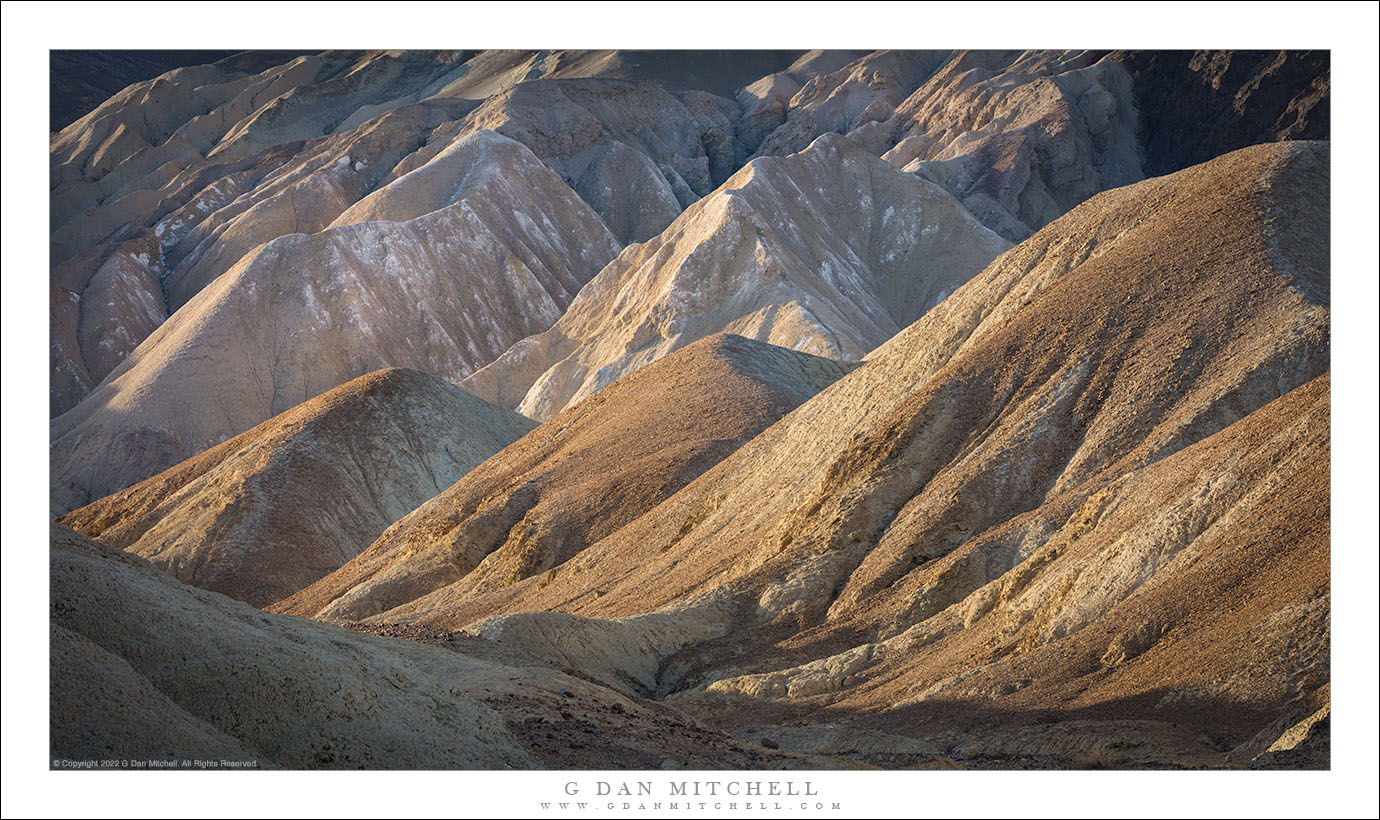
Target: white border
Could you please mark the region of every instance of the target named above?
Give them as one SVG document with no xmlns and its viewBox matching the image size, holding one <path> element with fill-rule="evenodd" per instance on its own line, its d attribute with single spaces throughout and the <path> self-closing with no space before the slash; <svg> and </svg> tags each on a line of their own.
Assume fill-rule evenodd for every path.
<svg viewBox="0 0 1380 820">
<path fill-rule="evenodd" d="M 817 780 L 846 805 L 842 816 L 1375 816 L 1376 802 L 1377 209 L 1377 7 L 1370 3 L 897 3 L 799 4 L 691 3 L 293 3 L 5 3 L 3 7 L 3 300 L 3 693 L 3 799 L 5 815 L 198 816 L 527 816 L 531 795 L 557 794 L 566 780 L 615 780 L 616 774 L 498 773 L 69 774 L 47 771 L 47 685 L 46 568 L 46 407 L 47 287 L 46 206 L 47 48 L 426 48 L 430 47 L 855 48 L 905 47 L 1332 48 L 1333 218 L 1333 555 L 1333 768 L 1330 773 L 1224 774 L 1122 773 L 797 773 L 794 778 Z"/>
</svg>

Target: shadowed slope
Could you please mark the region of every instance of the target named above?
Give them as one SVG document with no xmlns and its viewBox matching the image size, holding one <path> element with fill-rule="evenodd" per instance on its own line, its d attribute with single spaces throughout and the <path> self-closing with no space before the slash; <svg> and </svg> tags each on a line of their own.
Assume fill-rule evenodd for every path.
<svg viewBox="0 0 1380 820">
<path fill-rule="evenodd" d="M 256 762 L 259 767 L 360 769 L 659 768 L 666 762 L 698 768 L 754 768 L 837 765 L 837 761 L 772 752 L 705 726 L 680 710 L 630 697 L 550 667 L 531 656 L 462 636 L 414 633 L 421 641 L 354 633 L 297 618 L 269 615 L 215 593 L 186 587 L 129 554 L 112 550 L 56 524 L 51 533 L 52 700 L 50 705 L 51 755 L 70 760 L 103 760 L 102 749 L 163 760 L 199 759 Z"/>
<path fill-rule="evenodd" d="M 1141 136 L 1147 174 L 1169 173 L 1241 147 L 1280 140 L 1326 140 L 1330 132 L 1330 54 L 1326 51 L 1159 51 L 1117 52 L 1109 56 L 1123 65 L 1134 81 L 1136 104 L 1141 112 Z"/>
<path fill-rule="evenodd" d="M 162 713 L 170 701 L 181 708 L 166 715 L 169 721 L 198 721 L 203 737 L 169 741 L 188 744 L 174 752 L 211 752 L 210 739 L 226 745 L 226 734 L 267 763 L 290 767 L 433 766 L 444 760 L 453 766 L 498 768 L 528 765 L 528 758 L 494 712 L 454 685 L 467 677 L 454 673 L 479 664 L 429 648 L 344 633 L 300 621 L 264 616 L 252 608 L 213 593 L 192 589 L 149 569 L 140 559 L 107 549 L 56 525 L 51 538 L 52 623 L 124 662 L 145 690 L 154 689 L 165 697 L 150 708 Z M 55 755 L 67 755 L 80 731 L 66 698 L 57 698 L 51 705 Z M 140 731 L 123 706 L 99 716 L 101 725 L 113 738 Z M 61 692 L 77 692 L 70 680 L 54 682 Z M 438 712 L 432 698 L 444 695 L 449 706 Z M 351 703 L 376 702 L 378 709 L 351 708 Z"/>
</svg>

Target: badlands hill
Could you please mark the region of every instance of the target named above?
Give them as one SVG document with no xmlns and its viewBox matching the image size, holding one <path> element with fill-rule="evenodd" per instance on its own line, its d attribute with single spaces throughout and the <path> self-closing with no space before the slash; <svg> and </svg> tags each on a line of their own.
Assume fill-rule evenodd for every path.
<svg viewBox="0 0 1380 820">
<path fill-rule="evenodd" d="M 473 131 L 494 129 L 519 136 L 580 192 L 624 239 L 660 230 L 681 209 L 733 171 L 731 101 L 696 88 L 668 91 L 658 82 L 616 80 L 645 70 L 647 80 L 658 81 L 673 73 L 712 90 L 746 83 L 790 59 L 766 51 L 732 55 L 683 52 L 672 58 L 610 52 L 334 52 L 302 55 L 247 51 L 212 64 L 182 67 L 126 88 L 51 138 L 51 266 L 89 252 L 104 258 L 126 241 L 152 232 L 161 247 L 156 257 L 169 310 L 175 310 L 252 249 L 286 233 L 322 231 L 352 204 L 417 167 Z M 647 185 L 649 172 L 670 199 L 632 195 L 634 185 Z M 727 145 L 715 157 L 717 181 L 712 183 L 706 145 Z M 546 76 L 564 78 L 549 84 L 528 82 Z M 465 117 L 490 96 L 474 117 Z"/>
<path fill-rule="evenodd" d="M 811 52 L 803 54 L 675 55 L 675 59 L 606 52 L 329 52 L 295 55 L 247 52 L 131 85 L 52 137 L 50 147 L 52 511 L 61 513 L 123 488 L 329 388 L 381 366 L 412 367 L 450 379 L 463 378 L 554 323 L 587 280 L 633 241 L 600 284 L 615 289 L 632 280 L 658 285 L 615 312 L 628 329 L 577 311 L 558 334 L 514 349 L 496 374 L 469 385 L 486 399 L 544 418 L 669 349 L 716 332 L 733 332 L 821 354 L 859 356 L 914 319 L 993 250 L 934 249 L 956 220 L 976 220 L 1014 242 L 1098 191 L 1138 180 L 1151 168 L 1164 171 L 1254 141 L 1326 135 L 1327 60 L 1318 54 L 1145 54 L 1080 52 Z M 778 244 L 790 233 L 762 223 L 763 256 L 786 272 L 767 302 L 721 294 L 690 252 L 702 238 L 734 246 L 735 201 L 798 218 L 886 234 L 801 244 L 802 259 Z M 882 158 L 918 180 L 892 181 L 860 160 L 842 181 L 790 154 L 833 132 L 861 154 Z M 308 340 L 282 362 L 271 341 L 288 331 L 265 306 L 266 291 L 291 313 L 357 329 L 342 340 L 303 327 Z M 874 225 L 871 205 L 896 195 L 936 203 L 945 189 L 961 204 L 922 208 L 920 230 Z M 1191 125 L 1163 101 L 1180 80 L 1190 86 L 1212 127 L 1190 140 Z M 944 278 L 913 251 L 962 254 Z M 728 298 L 679 330 L 700 293 Z M 202 383 L 213 367 L 231 373 L 236 400 L 226 407 L 226 387 Z M 319 372 L 302 372 L 298 350 L 329 363 Z M 889 261 L 876 248 L 912 242 Z M 452 309 L 458 293 L 481 294 Z"/>
<path fill-rule="evenodd" d="M 50 137 L 50 510 L 104 544 L 59 527 L 53 537 L 54 755 L 99 758 L 117 750 L 255 757 L 266 766 L 620 766 L 1325 767 L 1330 746 L 1328 53 L 1067 51 L 671 52 L 565 51 L 241 53 L 130 85 Z"/>
<path fill-rule="evenodd" d="M 258 768 L 482 768 L 749 768 L 838 767 L 849 762 L 773 751 L 713 729 L 675 708 L 627 696 L 550 667 L 533 658 L 477 640 L 435 638 L 430 643 L 349 632 L 297 618 L 266 614 L 223 596 L 183 585 L 129 554 L 110 549 L 56 525 L 51 535 L 51 753 L 66 760 L 221 760 L 255 762 Z"/>
<path fill-rule="evenodd" d="M 355 206 L 331 228 L 314 234 L 295 233 L 258 247 L 159 326 L 79 405 L 52 422 L 53 511 L 64 512 L 128 486 L 348 380 L 381 367 L 411 367 L 455 381 L 499 355 L 511 344 L 552 324 L 583 284 L 618 250 L 599 218 L 523 146 L 488 131 L 472 135 Z"/>
<path fill-rule="evenodd" d="M 650 83 L 600 79 L 527 81 L 489 97 L 468 115 L 434 131 L 427 144 L 398 166 L 401 171 L 443 149 L 449 142 L 475 130 L 490 129 L 523 143 L 560 175 L 600 215 L 621 242 L 640 242 L 660 232 L 682 209 L 720 184 L 736 168 L 733 117 L 736 109 L 731 101 L 701 92 L 674 93 Z"/>
<path fill-rule="evenodd" d="M 1100 195 L 1011 250 L 845 377 L 639 519 L 583 551 L 553 574 L 473 597 L 437 591 L 370 620 L 462 628 L 557 658 L 598 657 L 608 680 L 636 680 L 645 691 L 722 699 L 729 722 L 757 715 L 775 698 L 810 709 L 828 705 L 864 713 L 908 703 L 980 701 L 995 724 L 1010 710 L 1052 709 L 1154 723 L 1136 743 L 1159 743 L 1160 722 L 1195 721 L 1235 746 L 1312 703 L 1327 675 L 1327 522 L 1328 200 L 1326 144 L 1294 143 L 1241 150 L 1185 171 Z M 1067 759 L 1078 750 L 1067 738 L 1052 744 Z M 1227 653 L 1209 666 L 1193 659 L 1211 651 Z M 1253 671 L 1223 679 L 1229 665 Z M 1221 593 L 1203 595 L 1207 576 Z"/>
<path fill-rule="evenodd" d="M 1256 142 L 1327 137 L 1328 61 L 1324 52 L 807 52 L 795 58 L 776 52 L 328 52 L 300 55 L 249 51 L 206 65 L 182 67 L 121 91 L 51 139 L 51 267 L 91 254 L 84 264 L 95 270 L 128 241 L 154 234 L 159 249 L 143 262 L 159 278 L 166 316 L 256 248 L 287 233 L 323 231 L 352 205 L 477 131 L 494 130 L 523 143 L 594 209 L 620 243 L 649 239 L 754 156 L 791 155 L 826 133 L 846 134 L 864 150 L 946 187 L 989 227 L 1015 242 L 1095 192 L 1183 167 Z M 67 409 L 103 377 L 82 371 L 69 349 L 54 354 L 54 412 Z M 133 344 L 115 345 L 106 355 L 121 357 L 148 332 L 123 312 L 87 308 L 82 331 L 90 337 L 129 336 Z M 114 289 L 115 303 L 149 300 L 147 277 L 126 276 Z M 110 282 L 86 295 L 82 278 L 62 299 L 105 305 L 112 297 Z M 55 297 L 54 312 L 71 310 Z"/>
<path fill-rule="evenodd" d="M 361 620 L 440 587 L 458 583 L 469 593 L 501 588 L 554 570 L 591 544 L 648 511 L 849 370 L 837 362 L 730 335 L 716 335 L 678 351 L 553 418 L 390 527 L 368 550 L 333 574 L 270 609 L 336 620 Z"/>
<path fill-rule="evenodd" d="M 796 153 L 822 133 L 843 133 L 870 152 L 948 188 L 986 225 L 1012 241 L 1019 241 L 1096 192 L 1181 169 L 1238 148 L 1280 139 L 1325 139 L 1328 134 L 1328 57 L 1325 52 L 1039 51 L 879 52 L 863 54 L 811 53 L 790 68 L 746 87 L 738 99 L 746 104 L 744 122 L 765 133 L 755 151 L 757 156 Z"/>
<path fill-rule="evenodd" d="M 161 287 L 162 265 L 158 242 L 152 236 L 141 236 L 110 247 L 95 249 L 65 262 L 52 271 L 50 297 L 50 416 L 55 417 L 71 409 L 124 360 L 132 350 L 167 319 L 168 311 Z"/>
<path fill-rule="evenodd" d="M 859 359 L 940 301 L 1010 245 L 977 222 L 955 199 L 933 184 L 898 171 L 837 137 L 823 137 L 796 156 L 755 160 L 711 194 L 693 205 L 658 237 L 625 250 L 588 285 L 549 331 L 521 342 L 463 383 L 478 396 L 542 420 L 585 399 L 611 382 L 684 345 L 714 333 L 729 332 L 830 358 Z"/>
<path fill-rule="evenodd" d="M 367 374 L 314 398 L 149 479 L 63 516 L 59 521 L 111 547 L 138 554 L 183 582 L 262 606 L 286 597 L 329 573 L 362 551 L 386 528 L 537 425 L 526 418 L 485 403 L 443 380 L 416 371 L 393 369 Z"/>
</svg>

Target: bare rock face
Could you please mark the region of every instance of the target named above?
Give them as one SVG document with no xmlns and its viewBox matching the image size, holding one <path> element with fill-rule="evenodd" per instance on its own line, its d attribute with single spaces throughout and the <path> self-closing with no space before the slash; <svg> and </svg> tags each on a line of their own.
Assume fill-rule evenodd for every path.
<svg viewBox="0 0 1380 820">
<path fill-rule="evenodd" d="M 350 131 L 299 143 L 276 146 L 237 162 L 218 165 L 195 179 L 179 185 L 174 210 L 166 199 L 154 214 L 153 231 L 165 246 L 170 268 L 165 284 L 171 306 L 179 307 L 258 246 L 292 233 L 317 233 L 338 222 L 343 211 L 380 188 L 392 167 L 435 127 L 473 107 L 471 103 L 427 102 L 397 108 Z M 124 212 L 122 201 L 111 207 L 118 213 Z"/>
<path fill-rule="evenodd" d="M 198 294 L 148 338 L 77 407 L 53 421 L 52 502 L 55 513 L 65 512 L 141 480 L 350 379 L 381 367 L 411 366 L 456 382 L 520 339 L 548 328 L 585 283 L 619 248 L 596 215 L 523 146 L 497 135 L 477 132 L 398 182 L 400 195 L 386 188 L 360 207 L 397 216 L 398 201 L 427 202 L 439 209 L 403 222 L 376 221 L 345 224 L 314 234 L 291 234 L 257 248 Z"/>
<path fill-rule="evenodd" d="M 1316 53 L 1132 52 L 809 52 L 794 59 L 782 53 L 494 51 L 490 52 L 328 52 L 296 56 L 247 52 L 210 64 L 183 67 L 122 91 L 51 139 L 51 265 L 57 266 L 153 233 L 159 241 L 161 299 L 172 312 L 260 245 L 288 234 L 320 232 L 357 202 L 434 158 L 456 140 L 478 130 L 496 130 L 527 145 L 594 209 L 620 243 L 648 241 L 752 157 L 795 153 L 825 133 L 847 134 L 860 148 L 945 186 L 988 227 L 1015 242 L 1099 190 L 1169 171 L 1257 141 L 1327 136 L 1327 56 Z M 56 353 L 54 409 L 66 409 L 95 382 L 67 352 Z M 129 330 L 95 316 L 91 333 L 113 337 Z M 55 300 L 54 330 L 71 320 Z"/>
<path fill-rule="evenodd" d="M 300 619 L 264 613 L 220 595 L 182 585 L 129 554 L 109 549 L 59 525 L 51 535 L 51 756 L 62 759 L 224 760 L 256 764 L 256 768 L 365 769 L 655 768 L 669 756 L 693 768 L 831 767 L 828 759 L 769 751 L 707 726 L 678 710 L 628 696 L 552 668 L 533 657 L 474 638 L 438 633 L 379 630 L 364 635 Z"/>
<path fill-rule="evenodd" d="M 735 336 L 718 334 L 679 351 L 553 418 L 390 527 L 365 553 L 313 586 L 273 607 L 274 611 L 336 619 L 361 620 L 443 587 L 453 600 L 484 590 L 500 590 L 529 577 L 547 574 L 591 544 L 654 507 L 778 419 L 841 376 L 848 369 L 835 362 Z"/>
<path fill-rule="evenodd" d="M 281 414 L 158 475 L 62 517 L 59 521 L 109 546 L 138 554 L 184 582 L 260 606 L 282 599 L 331 572 L 367 547 L 384 529 L 537 425 L 526 418 L 478 400 L 443 380 L 415 371 L 392 369 L 364 375 Z"/>
<path fill-rule="evenodd" d="M 857 359 L 939 302 L 1008 246 L 936 186 L 896 170 L 835 137 L 826 137 L 798 156 L 755 160 L 712 195 L 693 205 L 659 237 L 624 251 L 589 284 L 550 331 L 523 341 L 463 383 L 475 394 L 540 420 L 580 401 L 611 382 L 684 345 L 714 333 L 729 332 L 830 358 Z"/>
<path fill-rule="evenodd" d="M 737 98 L 743 109 L 739 122 L 740 139 L 759 156 L 795 154 L 822 134 L 842 134 L 868 153 L 884 156 L 899 168 L 910 163 L 925 151 L 933 151 L 935 142 L 946 145 L 979 120 L 986 121 L 971 134 L 979 140 L 957 144 L 952 156 L 964 156 L 997 134 L 1030 133 L 1030 116 L 1011 122 L 1011 109 L 995 117 L 981 113 L 992 101 L 1015 93 L 1024 95 L 1027 110 L 1033 97 L 1050 95 L 1021 88 L 1042 78 L 1084 68 L 1098 58 L 1092 52 L 944 51 L 882 51 L 870 52 L 808 52 L 786 71 L 764 77 L 741 90 Z M 989 150 L 969 161 L 993 177 L 1006 177 L 1013 171 L 1010 158 Z M 1030 231 L 1008 231 L 988 213 L 978 213 L 988 225 L 1017 240 Z M 919 105 L 938 115 L 915 121 Z M 1077 130 L 1083 122 L 1064 122 L 1058 128 Z M 1043 127 L 1055 120 L 1045 110 Z M 969 85 L 981 85 L 981 92 L 970 93 Z M 1021 104 L 997 103 L 1009 109 Z M 965 192 L 950 187 L 962 199 Z"/>
<path fill-rule="evenodd" d="M 52 261 L 56 265 L 103 243 L 122 241 L 147 230 L 155 232 L 164 246 L 168 300 L 174 309 L 257 246 L 287 233 L 320 231 L 350 205 L 389 180 L 393 166 L 427 142 L 434 128 L 461 118 L 479 103 L 462 95 L 487 96 L 543 72 L 534 53 L 392 52 L 328 52 L 266 61 L 263 54 L 247 53 L 209 65 L 185 67 L 128 88 L 52 138 Z"/>
<path fill-rule="evenodd" d="M 191 66 L 130 87 L 53 137 L 49 148 L 52 181 L 50 254 L 54 289 L 71 290 L 72 266 L 86 268 L 93 253 L 108 259 L 113 248 L 135 241 L 156 246 L 140 250 L 153 264 L 151 287 L 139 286 L 164 304 L 159 322 L 257 246 L 289 233 L 321 231 L 347 207 L 378 185 L 395 163 L 418 146 L 431 130 L 473 108 L 476 103 L 450 100 L 416 103 L 431 82 L 462 55 L 411 53 L 284 56 L 266 67 L 263 55 L 243 54 L 211 65 Z M 81 374 L 83 364 L 64 352 L 55 357 L 54 367 L 67 373 L 54 380 L 53 410 L 66 410 L 105 374 Z M 113 338 L 130 335 L 128 324 L 111 310 L 82 318 L 83 333 Z M 108 370 L 134 346 L 114 343 L 107 347 Z M 55 329 L 69 320 L 58 296 L 52 309 Z"/>
<path fill-rule="evenodd" d="M 348 124 L 348 132 L 364 121 L 347 124 L 354 113 L 363 107 L 396 100 L 398 105 L 455 69 L 461 54 L 416 52 L 372 53 L 329 53 L 298 57 L 266 69 L 256 65 L 246 70 L 230 62 L 176 69 L 147 82 L 132 85 L 53 137 L 49 147 L 53 184 L 52 229 L 71 224 L 94 207 L 143 192 L 154 194 L 169 181 L 258 154 L 273 146 L 317 138 Z M 74 241 L 70 237 L 56 246 L 55 251 Z"/>
<path fill-rule="evenodd" d="M 592 159 L 582 167 L 571 181 L 574 189 L 604 220 L 615 237 L 625 243 L 643 242 L 661 232 L 683 210 L 676 190 L 653 161 L 644 154 L 615 140 L 591 152 Z M 682 186 L 679 190 L 683 193 L 689 186 Z"/>
<path fill-rule="evenodd" d="M 1095 193 L 1184 168 L 1243 146 L 1286 139 L 1325 139 L 1328 134 L 1329 60 L 1324 52 L 1175 52 L 1013 51 L 881 52 L 860 56 L 811 52 L 786 71 L 764 77 L 740 91 L 740 141 L 754 145 L 757 156 L 794 153 L 823 133 L 845 134 L 866 150 L 947 187 L 986 225 L 1012 241 L 1019 241 Z"/>
<path fill-rule="evenodd" d="M 586 618 L 585 632 L 626 630 L 630 619 L 655 616 L 684 626 L 672 634 L 659 623 L 638 645 L 661 693 L 684 691 L 687 705 L 742 695 L 866 711 L 885 708 L 897 725 L 919 726 L 961 700 L 992 702 L 997 723 L 1014 710 L 1085 709 L 1116 720 L 1191 721 L 1241 743 L 1291 708 L 1289 699 L 1327 684 L 1328 154 L 1326 143 L 1286 143 L 1244 149 L 1191 169 L 1096 196 L 1002 257 L 845 377 L 644 515 L 561 565 L 550 579 L 532 578 L 457 605 L 432 596 L 376 618 L 460 626 L 485 614 L 556 610 Z"/>
</svg>

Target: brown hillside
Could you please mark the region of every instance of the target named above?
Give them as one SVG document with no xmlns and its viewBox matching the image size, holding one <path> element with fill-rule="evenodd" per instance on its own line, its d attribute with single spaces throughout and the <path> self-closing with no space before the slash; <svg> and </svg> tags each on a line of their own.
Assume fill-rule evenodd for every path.
<svg viewBox="0 0 1380 820">
<path fill-rule="evenodd" d="M 536 425 L 531 420 L 481 401 L 443 380 L 415 371 L 391 369 L 364 375 L 283 413 L 238 436 L 142 482 L 61 517 L 60 522 L 113 547 L 137 553 L 185 582 L 261 606 L 296 592 L 353 558 L 387 527 Z"/>
<path fill-rule="evenodd" d="M 599 392 L 576 407 L 559 414 L 387 530 L 364 554 L 309 588 L 272 608 L 277 611 L 328 618 L 362 619 L 454 582 L 468 593 L 501 588 L 546 572 L 655 506 L 848 370 L 839 363 L 731 335 L 716 335 L 692 345 Z"/>
</svg>

